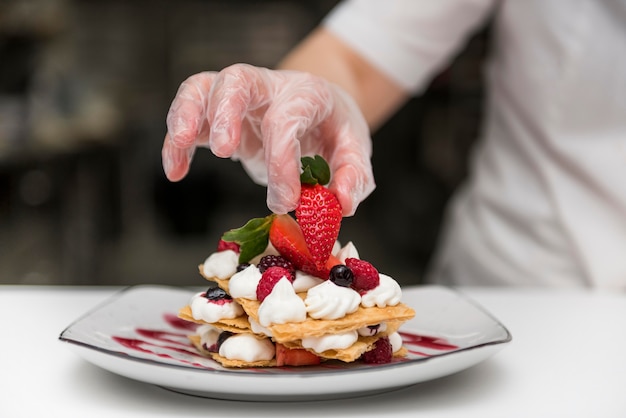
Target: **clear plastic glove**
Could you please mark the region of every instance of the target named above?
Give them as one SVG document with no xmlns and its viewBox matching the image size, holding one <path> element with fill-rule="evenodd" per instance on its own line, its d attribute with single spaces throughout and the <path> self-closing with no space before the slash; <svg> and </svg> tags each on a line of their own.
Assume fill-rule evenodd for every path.
<svg viewBox="0 0 626 418">
<path fill-rule="evenodd" d="M 237 64 L 218 72 L 204 72 L 192 76 L 182 83 L 171 105 L 167 118 L 167 132 L 162 151 L 163 165 L 167 178 L 177 182 L 187 174 L 196 147 L 208 147 L 216 156 L 240 161 L 248 174 L 256 182 L 267 186 L 267 206 L 274 213 L 286 213 L 295 209 L 300 195 L 300 156 L 320 154 L 330 164 L 332 179 L 328 188 L 337 195 L 345 216 L 353 215 L 359 203 L 372 192 L 375 187 L 370 159 L 372 150 L 369 129 L 358 107 L 352 98 L 338 87 L 310 74 L 292 71 L 271 70 L 243 64 Z"/>
</svg>

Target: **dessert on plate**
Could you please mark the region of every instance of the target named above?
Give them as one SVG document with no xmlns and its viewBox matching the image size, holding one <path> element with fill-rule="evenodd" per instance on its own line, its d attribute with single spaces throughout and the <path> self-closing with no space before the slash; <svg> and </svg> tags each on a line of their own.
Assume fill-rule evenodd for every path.
<svg viewBox="0 0 626 418">
<path fill-rule="evenodd" d="M 414 310 L 401 302 L 402 290 L 393 278 L 380 272 L 370 263 L 360 258 L 352 241 L 341 247 L 338 239 L 342 215 L 339 201 L 325 186 L 331 177 L 328 165 L 321 157 L 303 157 L 302 190 L 295 216 L 271 214 L 263 218 L 252 219 L 243 226 L 226 232 L 220 239 L 216 250 L 199 267 L 200 274 L 211 283 L 207 290 L 194 295 L 188 304 L 180 309 L 179 318 L 199 324 L 190 339 L 199 351 L 227 367 L 270 367 L 315 365 L 324 362 L 345 362 L 387 363 L 407 355 L 398 330 L 402 324 L 414 316 Z"/>
</svg>

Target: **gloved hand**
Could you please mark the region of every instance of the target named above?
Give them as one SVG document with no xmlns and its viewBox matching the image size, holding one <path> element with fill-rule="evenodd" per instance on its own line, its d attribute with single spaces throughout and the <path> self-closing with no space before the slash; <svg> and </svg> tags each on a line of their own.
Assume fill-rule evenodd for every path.
<svg viewBox="0 0 626 418">
<path fill-rule="evenodd" d="M 254 181 L 267 186 L 267 206 L 273 213 L 286 213 L 295 209 L 300 195 L 300 156 L 321 154 L 331 166 L 332 179 L 328 188 L 337 195 L 345 216 L 353 215 L 358 205 L 375 187 L 370 159 L 372 150 L 368 127 L 358 107 L 351 97 L 338 87 L 318 77 L 303 72 L 272 70 L 237 63 L 219 72 L 204 72 L 192 76 L 182 83 L 171 105 L 167 118 L 167 132 L 162 151 L 163 165 L 167 178 L 177 182 L 187 174 L 196 147 L 208 147 L 216 156 L 240 161 L 247 172 Z"/>
</svg>

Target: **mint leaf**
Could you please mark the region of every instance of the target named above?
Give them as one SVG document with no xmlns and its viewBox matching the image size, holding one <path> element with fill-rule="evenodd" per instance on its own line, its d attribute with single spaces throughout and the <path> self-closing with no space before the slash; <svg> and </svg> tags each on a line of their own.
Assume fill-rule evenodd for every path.
<svg viewBox="0 0 626 418">
<path fill-rule="evenodd" d="M 263 218 L 254 218 L 250 220 L 243 226 L 239 228 L 229 230 L 222 235 L 222 240 L 229 242 L 234 242 L 240 245 L 239 263 L 246 263 L 256 256 L 260 254 L 266 249 L 269 239 L 269 230 L 275 215 L 273 214 Z"/>
<path fill-rule="evenodd" d="M 302 167 L 303 171 L 300 178 L 302 184 L 303 183 L 313 185 L 318 184 L 325 185 L 329 183 L 331 175 L 329 166 L 322 156 L 316 154 L 314 157 L 306 156 L 301 158 Z"/>
</svg>

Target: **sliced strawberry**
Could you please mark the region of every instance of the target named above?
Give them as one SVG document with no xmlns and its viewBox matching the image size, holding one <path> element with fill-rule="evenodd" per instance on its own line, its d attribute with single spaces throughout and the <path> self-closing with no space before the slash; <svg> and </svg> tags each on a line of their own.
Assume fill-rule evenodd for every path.
<svg viewBox="0 0 626 418">
<path fill-rule="evenodd" d="M 284 214 L 275 217 L 270 228 L 269 234 L 269 238 L 272 244 L 280 254 L 291 262 L 297 270 L 302 270 L 305 265 L 314 265 L 314 263 L 303 236 L 299 225 L 291 216 Z"/>
<path fill-rule="evenodd" d="M 309 251 L 300 227 L 294 218 L 286 214 L 275 217 L 270 228 L 269 234 L 269 238 L 272 244 L 281 255 L 292 263 L 295 268 L 317 277 L 324 279 L 328 279 L 330 269 L 337 264 L 341 264 L 340 260 L 331 254 L 324 265 L 319 266 L 315 261 Z"/>
<path fill-rule="evenodd" d="M 278 367 L 285 366 L 296 366 L 315 365 L 320 364 L 321 360 L 320 357 L 304 349 L 290 349 L 279 343 L 276 343 L 276 362 Z"/>
</svg>

